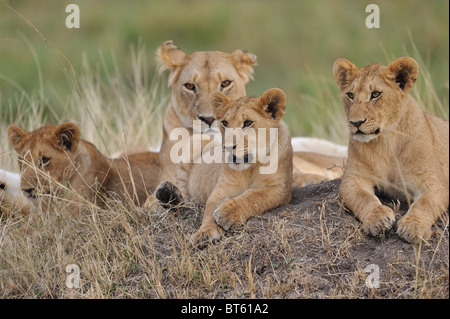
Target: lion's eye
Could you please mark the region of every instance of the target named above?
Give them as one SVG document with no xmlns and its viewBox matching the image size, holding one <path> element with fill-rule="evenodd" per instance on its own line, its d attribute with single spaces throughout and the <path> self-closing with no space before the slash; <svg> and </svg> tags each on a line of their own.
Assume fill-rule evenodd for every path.
<svg viewBox="0 0 450 319">
<path fill-rule="evenodd" d="M 190 83 L 185 83 L 184 86 L 186 89 L 196 92 L 196 86 L 194 84 Z"/>
<path fill-rule="evenodd" d="M 228 122 L 224 120 L 222 121 L 221 122 L 224 127 L 226 127 L 228 126 Z"/>
<path fill-rule="evenodd" d="M 375 99 L 379 97 L 381 94 L 381 92 L 377 91 L 373 91 L 371 94 L 371 99 Z"/>
<path fill-rule="evenodd" d="M 45 166 L 49 163 L 50 159 L 50 158 L 44 156 L 40 158 L 39 161 L 39 166 L 41 167 Z"/>
<path fill-rule="evenodd" d="M 243 128 L 250 127 L 253 123 L 254 122 L 250 120 L 246 120 L 245 122 L 244 120 Z"/>
<path fill-rule="evenodd" d="M 226 80 L 221 82 L 220 90 L 222 90 L 227 87 L 233 82 L 229 80 Z"/>
<path fill-rule="evenodd" d="M 349 99 L 352 100 L 354 99 L 354 94 L 351 92 L 347 92 L 346 94 Z"/>
</svg>

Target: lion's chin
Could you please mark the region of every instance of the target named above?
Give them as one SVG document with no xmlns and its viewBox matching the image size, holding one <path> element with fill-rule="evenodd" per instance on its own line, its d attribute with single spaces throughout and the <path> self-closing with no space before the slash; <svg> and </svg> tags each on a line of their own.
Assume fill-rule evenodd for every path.
<svg viewBox="0 0 450 319">
<path fill-rule="evenodd" d="M 359 142 L 363 143 L 367 143 L 376 139 L 379 135 L 380 134 L 362 134 L 358 133 L 360 134 L 354 134 L 352 135 L 353 139 L 354 139 Z"/>
<path fill-rule="evenodd" d="M 249 163 L 229 163 L 229 167 L 234 170 L 239 171 L 243 171 L 249 168 L 252 165 Z"/>
<path fill-rule="evenodd" d="M 208 128 L 204 128 L 206 129 L 202 131 L 202 134 L 204 134 L 212 136 L 218 134 L 220 134 L 221 133 L 219 128 L 213 127 L 206 127 Z"/>
<path fill-rule="evenodd" d="M 356 132 L 351 133 L 352 137 L 357 141 L 363 143 L 367 143 L 375 139 L 379 136 L 381 132 L 380 128 L 377 129 L 371 133 L 364 133 L 359 130 Z"/>
</svg>

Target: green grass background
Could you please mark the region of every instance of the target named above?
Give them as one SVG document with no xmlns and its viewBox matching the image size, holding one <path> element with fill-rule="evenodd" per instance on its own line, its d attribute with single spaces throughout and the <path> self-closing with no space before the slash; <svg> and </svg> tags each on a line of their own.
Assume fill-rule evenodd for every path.
<svg viewBox="0 0 450 319">
<path fill-rule="evenodd" d="M 339 108 L 338 89 L 332 76 L 332 65 L 336 58 L 346 57 L 359 66 L 375 63 L 387 64 L 398 56 L 409 55 L 418 60 L 421 67 L 421 75 L 428 72 L 430 84 L 420 75 L 415 90 L 417 95 L 424 97 L 431 84 L 434 91 L 430 99 L 424 98 L 424 103 L 440 105 L 424 106 L 448 120 L 449 68 L 449 2 L 445 0 L 352 1 L 348 0 L 292 0 L 272 1 L 264 0 L 224 1 L 182 0 L 147 1 L 75 0 L 67 1 L 45 0 L 0 1 L 0 114 L 3 123 L 14 122 L 32 101 L 30 97 L 37 96 L 47 122 L 55 121 L 75 89 L 74 83 L 64 70 L 63 65 L 69 70 L 71 66 L 77 76 L 84 73 L 83 63 L 89 60 L 89 67 L 106 81 L 112 80 L 110 75 L 118 73 L 129 84 L 133 76 L 131 50 L 141 43 L 149 60 L 146 66 L 150 81 L 156 71 L 154 52 L 165 41 L 170 39 L 187 53 L 198 50 L 218 50 L 230 52 L 236 49 L 245 49 L 257 55 L 259 65 L 255 67 L 255 79 L 249 83 L 247 91 L 249 95 L 260 95 L 266 88 L 279 87 L 286 92 L 288 99 L 286 119 L 293 135 L 315 135 L 345 143 L 345 124 L 334 126 L 329 123 L 343 116 L 343 110 Z M 70 3 L 78 4 L 81 12 L 81 29 L 65 28 L 66 6 Z M 381 29 L 366 29 L 366 5 L 376 2 L 380 9 Z M 28 23 L 9 9 L 6 2 L 30 22 Z M 1 127 L 2 135 L 7 127 Z M 42 37 L 29 23 L 41 33 Z M 26 107 L 18 109 L 19 104 Z"/>
</svg>

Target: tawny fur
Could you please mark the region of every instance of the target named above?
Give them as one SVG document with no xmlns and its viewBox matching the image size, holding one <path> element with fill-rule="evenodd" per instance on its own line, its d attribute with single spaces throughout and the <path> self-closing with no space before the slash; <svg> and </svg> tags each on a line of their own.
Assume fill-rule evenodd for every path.
<svg viewBox="0 0 450 319">
<path fill-rule="evenodd" d="M 273 142 L 278 145 L 278 166 L 275 172 L 271 174 L 262 174 L 260 168 L 266 165 L 260 162 L 257 155 L 255 163 L 193 163 L 181 164 L 177 169 L 177 183 L 184 198 L 188 198 L 204 205 L 205 209 L 201 227 L 193 236 L 194 241 L 212 240 L 219 239 L 224 229 L 243 223 L 252 216 L 256 216 L 274 208 L 288 203 L 291 199 L 292 177 L 292 147 L 288 127 L 281 119 L 284 115 L 286 98 L 283 92 L 278 89 L 269 89 L 259 98 L 244 97 L 234 100 L 220 93 L 212 94 L 212 105 L 215 117 L 219 122 L 227 121 L 227 128 L 242 128 L 246 120 L 252 121 L 251 127 L 255 130 L 258 139 L 258 128 L 266 128 L 268 133 L 270 128 L 278 128 L 278 140 Z M 235 152 L 241 147 L 238 145 L 233 151 L 233 155 L 239 156 L 249 155 L 248 145 L 244 146 L 245 152 L 241 155 Z M 266 136 L 267 150 L 274 151 Z M 221 125 L 222 139 L 225 135 L 225 127 Z M 210 151 L 204 145 L 203 153 Z M 227 147 L 226 142 L 222 145 Z"/>
<path fill-rule="evenodd" d="M 307 152 L 294 152 L 293 157 L 293 177 L 295 186 L 300 187 L 341 178 L 346 160 L 346 157 L 341 157 L 329 156 L 317 153 Z"/>
<path fill-rule="evenodd" d="M 201 118 L 211 121 L 211 125 L 202 120 L 202 131 L 211 128 L 218 128 L 217 122 L 213 117 L 213 112 L 209 102 L 210 95 L 216 91 L 220 91 L 232 98 L 246 96 L 245 85 L 249 80 L 253 72 L 252 66 L 256 64 L 256 55 L 238 49 L 231 53 L 226 53 L 217 51 L 197 52 L 186 54 L 172 43 L 172 41 L 167 41 L 158 49 L 157 54 L 161 71 L 170 69 L 169 84 L 172 88 L 171 97 L 165 114 L 163 126 L 163 138 L 159 157 L 161 172 L 158 185 L 165 181 L 175 184 L 175 173 L 176 165 L 170 160 L 170 150 L 176 142 L 169 139 L 173 128 L 187 128 L 192 135 L 193 121 Z"/>
<path fill-rule="evenodd" d="M 313 149 L 310 151 L 295 151 L 295 146 L 293 142 L 292 145 L 294 150 L 293 161 L 293 172 L 294 186 L 301 187 L 309 185 L 341 178 L 344 166 L 347 159 L 347 148 L 338 155 L 342 156 L 335 156 L 314 152 L 312 151 L 318 151 L 314 148 L 314 144 L 318 141 L 324 142 L 331 154 L 338 145 L 328 141 L 311 138 L 310 143 L 307 138 L 302 138 L 304 142 L 302 149 Z M 148 151 L 150 149 L 143 147 L 135 147 L 125 151 L 121 151 L 111 157 L 116 158 Z M 328 150 L 324 148 L 324 149 L 320 151 L 326 152 Z"/>
<path fill-rule="evenodd" d="M 9 138 L 14 148 L 19 155 L 19 161 L 21 180 L 21 188 L 32 203 L 43 195 L 53 195 L 60 196 L 67 188 L 75 193 L 66 195 L 76 203 L 78 197 L 101 206 L 106 197 L 111 197 L 126 201 L 133 202 L 138 205 L 143 203 L 149 194 L 154 191 L 159 173 L 158 153 L 145 152 L 118 159 L 110 159 L 102 155 L 93 144 L 81 139 L 80 129 L 75 124 L 67 122 L 59 125 L 46 125 L 32 132 L 27 132 L 16 126 L 10 125 L 8 129 Z M 70 209 L 74 213 L 79 211 L 79 205 L 73 204 Z"/>
<path fill-rule="evenodd" d="M 169 84 L 172 88 L 171 97 L 165 114 L 163 128 L 163 139 L 159 156 L 161 171 L 155 196 L 162 200 L 159 194 L 165 192 L 168 181 L 174 188 L 176 164 L 170 159 L 170 151 L 177 141 L 169 138 L 174 128 L 187 128 L 192 136 L 192 122 L 201 118 L 211 119 L 212 123 L 202 122 L 202 132 L 209 129 L 217 129 L 219 125 L 217 120 L 213 118 L 213 112 L 209 101 L 210 95 L 214 92 L 221 92 L 233 99 L 246 95 L 245 85 L 253 75 L 253 67 L 256 63 L 256 56 L 246 51 L 236 50 L 230 54 L 218 51 L 198 52 L 187 54 L 174 45 L 172 41 L 167 41 L 157 50 L 157 56 L 160 66 L 160 71 L 170 70 L 169 79 Z M 313 154 L 318 159 L 322 158 L 323 165 L 317 165 L 317 159 L 313 162 L 308 160 L 309 156 L 301 157 L 304 153 L 300 153 L 295 157 L 299 157 L 294 164 L 297 168 L 295 172 L 297 186 L 301 187 L 313 183 L 338 178 L 342 175 L 337 168 L 329 170 L 333 166 L 328 158 Z M 327 151 L 329 152 L 337 146 L 329 142 Z M 303 168 L 297 165 L 302 162 L 306 163 Z M 344 157 L 336 161 L 342 163 Z M 152 206 L 150 200 L 148 206 Z"/>
<path fill-rule="evenodd" d="M 340 195 L 344 205 L 353 212 L 362 223 L 364 231 L 376 235 L 392 228 L 395 222 L 395 214 L 390 208 L 382 204 L 375 194 L 375 190 L 382 192 L 393 198 L 403 199 L 411 204 L 407 214 L 397 221 L 397 234 L 410 242 L 430 239 L 432 225 L 445 213 L 449 203 L 449 123 L 423 111 L 409 93 L 419 73 L 419 68 L 415 60 L 409 57 L 400 57 L 387 66 L 375 64 L 359 69 L 347 59 L 338 59 L 333 66 L 334 75 L 340 88 L 348 121 L 349 135 L 348 159 L 340 189 Z"/>
<path fill-rule="evenodd" d="M 334 143 L 330 141 L 319 138 L 313 137 L 292 137 L 291 140 L 294 152 L 306 152 L 341 158 L 346 158 L 347 156 L 348 150 L 347 146 L 342 145 Z"/>
</svg>

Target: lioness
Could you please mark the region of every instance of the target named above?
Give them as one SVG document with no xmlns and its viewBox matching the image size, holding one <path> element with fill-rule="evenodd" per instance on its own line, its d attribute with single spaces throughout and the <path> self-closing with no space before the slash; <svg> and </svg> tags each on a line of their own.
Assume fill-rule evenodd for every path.
<svg viewBox="0 0 450 319">
<path fill-rule="evenodd" d="M 150 152 L 131 155 L 125 158 L 111 160 L 102 155 L 93 144 L 82 139 L 80 129 L 73 123 L 68 122 L 58 125 L 46 125 L 32 132 L 27 132 L 14 125 L 9 125 L 8 132 L 10 142 L 19 155 L 19 163 L 21 179 L 20 183 L 23 193 L 33 204 L 39 195 L 59 195 L 67 188 L 88 201 L 101 205 L 106 196 L 133 201 L 137 204 L 142 204 L 150 193 L 154 191 L 159 173 L 158 154 Z M 72 214 L 79 211 L 79 206 L 74 205 Z"/>
<path fill-rule="evenodd" d="M 292 148 L 288 126 L 281 120 L 285 112 L 286 99 L 285 94 L 279 89 L 269 89 L 259 97 L 242 97 L 234 100 L 219 92 L 214 93 L 210 98 L 214 116 L 221 125 L 222 140 L 219 145 L 223 145 L 224 161 L 217 163 L 188 163 L 179 165 L 176 174 L 176 180 L 183 197 L 205 205 L 205 209 L 201 227 L 193 236 L 194 241 L 201 241 L 205 239 L 216 240 L 220 238 L 223 231 L 244 222 L 251 217 L 259 215 L 271 209 L 288 203 L 291 199 L 292 177 Z M 230 129 L 237 129 L 242 135 L 243 139 L 236 141 L 227 137 Z M 253 135 L 258 142 L 258 146 L 254 148 L 250 147 L 249 136 Z M 201 151 L 203 155 L 211 151 L 208 143 Z M 277 132 L 277 138 L 269 137 L 273 132 Z M 275 162 L 277 167 L 270 167 Z M 261 140 L 266 142 L 259 144 Z M 219 148 L 221 154 L 223 148 Z"/>
<path fill-rule="evenodd" d="M 246 96 L 245 85 L 249 80 L 253 72 L 252 66 L 256 64 L 256 56 L 246 51 L 236 50 L 230 54 L 216 51 L 198 52 L 187 54 L 174 45 L 172 41 L 167 41 L 157 50 L 157 56 L 161 66 L 160 71 L 170 69 L 169 84 L 172 88 L 171 97 L 165 114 L 163 126 L 163 138 L 159 158 L 161 172 L 155 196 L 164 203 L 170 200 L 169 194 L 173 194 L 172 188 L 167 186 L 174 183 L 176 166 L 170 158 L 170 150 L 176 141 L 170 140 L 170 134 L 174 128 L 186 128 L 192 132 L 193 120 L 200 120 L 202 124 L 202 131 L 219 127 L 214 118 L 212 109 L 209 100 L 211 93 L 218 91 L 232 98 Z"/>
<path fill-rule="evenodd" d="M 414 84 L 419 72 L 419 67 L 415 60 L 409 57 L 400 57 L 387 66 L 375 64 L 359 69 L 351 62 L 342 58 L 335 61 L 333 69 L 334 76 L 342 93 L 342 97 L 348 121 L 349 137 L 348 158 L 340 190 L 340 195 L 344 205 L 352 211 L 361 222 L 366 232 L 375 235 L 392 228 L 395 221 L 395 214 L 390 208 L 382 204 L 375 194 L 375 190 L 395 198 L 406 199 L 411 204 L 407 214 L 397 222 L 397 234 L 409 242 L 430 239 L 432 226 L 447 209 L 449 202 L 449 122 L 425 113 L 409 93 Z"/>
</svg>

